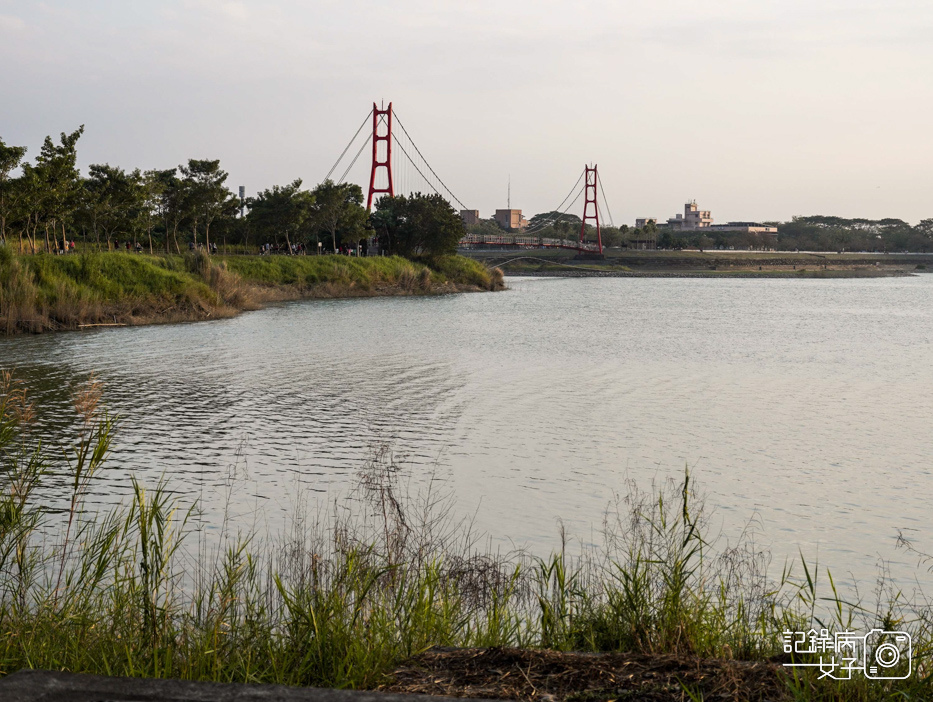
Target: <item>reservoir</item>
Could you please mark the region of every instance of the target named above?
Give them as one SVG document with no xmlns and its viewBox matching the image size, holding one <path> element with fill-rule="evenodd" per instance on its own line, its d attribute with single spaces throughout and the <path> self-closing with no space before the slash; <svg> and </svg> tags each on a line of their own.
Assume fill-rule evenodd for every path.
<svg viewBox="0 0 933 702">
<path fill-rule="evenodd" d="M 379 446 L 389 446 L 405 467 L 406 482 L 414 492 L 437 480 L 496 548 L 522 547 L 543 555 L 560 544 L 560 523 L 574 544 L 598 543 L 603 512 L 616 492 L 689 473 L 706 500 L 714 533 L 731 540 L 748 527 L 760 547 L 771 551 L 775 569 L 801 552 L 843 582 L 856 580 L 869 592 L 882 565 L 903 588 L 933 590 L 933 575 L 913 555 L 895 547 L 899 532 L 933 554 L 933 274 L 902 278 L 838 279 L 507 278 L 510 289 L 502 293 L 296 302 L 213 322 L 89 331 L 0 339 L 0 365 L 26 380 L 52 445 L 71 436 L 74 420 L 69 391 L 94 374 L 103 382 L 106 406 L 120 418 L 112 456 L 89 498 L 100 506 L 128 498 L 131 474 L 150 486 L 163 477 L 182 502 L 199 499 L 204 523 L 218 523 L 225 513 L 245 529 L 274 534 L 285 528 L 299 496 L 326 506 L 357 484 L 357 471 Z M 53 477 L 43 490 L 50 506 L 65 501 L 64 477 Z"/>
</svg>

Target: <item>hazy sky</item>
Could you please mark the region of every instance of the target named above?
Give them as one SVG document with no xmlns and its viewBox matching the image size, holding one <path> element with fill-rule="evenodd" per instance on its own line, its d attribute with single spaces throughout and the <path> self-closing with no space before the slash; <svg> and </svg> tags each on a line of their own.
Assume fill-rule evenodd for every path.
<svg viewBox="0 0 933 702">
<path fill-rule="evenodd" d="M 452 2 L 329 0 L 49 0 L 0 0 L 0 139 L 37 152 L 44 136 L 87 125 L 79 147 L 81 165 L 106 162 L 128 168 L 171 167 L 189 158 L 220 158 L 233 186 L 244 184 L 250 192 L 301 177 L 309 187 L 322 179 L 375 101 L 392 99 L 397 113 L 438 173 L 465 204 L 487 216 L 504 205 L 510 173 L 513 205 L 528 215 L 557 207 L 587 162 L 597 162 L 616 225 L 641 216 L 671 217 L 692 197 L 718 221 L 787 219 L 797 214 L 903 218 L 913 222 L 933 215 L 933 0 L 619 0 L 615 2 L 552 2 L 548 0 L 463 0 Z M 368 185 L 365 155 L 350 179 Z"/>
</svg>

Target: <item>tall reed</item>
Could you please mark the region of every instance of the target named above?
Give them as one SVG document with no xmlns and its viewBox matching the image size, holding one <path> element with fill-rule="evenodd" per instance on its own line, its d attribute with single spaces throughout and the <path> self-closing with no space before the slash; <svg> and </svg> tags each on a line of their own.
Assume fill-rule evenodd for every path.
<svg viewBox="0 0 933 702">
<path fill-rule="evenodd" d="M 644 491 L 630 484 L 605 513 L 602 545 L 575 551 L 563 533 L 559 550 L 546 559 L 520 553 L 501 554 L 487 547 L 468 519 L 456 518 L 452 498 L 432 479 L 424 490 L 411 489 L 404 465 L 386 445 L 374 448 L 370 462 L 360 468 L 358 489 L 330 513 L 296 507 L 291 529 L 277 536 L 243 535 L 225 521 L 211 550 L 194 546 L 191 539 L 202 535 L 194 509 L 181 510 L 164 482 L 148 489 L 134 480 L 131 504 L 101 512 L 87 506 L 87 496 L 108 454 L 115 424 L 100 405 L 100 388 L 93 381 L 74 395 L 79 427 L 65 461 L 43 447 L 27 391 L 4 372 L 0 386 L 0 675 L 30 666 L 100 674 L 366 688 L 378 685 L 397 663 L 432 646 L 517 646 L 589 651 L 619 651 L 757 660 L 781 654 L 785 629 L 905 628 L 913 634 L 915 674 L 907 681 L 828 681 L 812 673 L 786 675 L 788 699 L 839 700 L 923 699 L 930 692 L 931 606 L 889 588 L 879 592 L 874 605 L 839 593 L 831 577 L 804 561 L 786 566 L 776 580 L 768 576 L 769 558 L 746 533 L 731 547 L 709 537 L 708 519 L 688 474 Z M 68 471 L 70 491 L 65 514 L 51 514 L 43 505 L 44 478 L 52 471 Z"/>
</svg>

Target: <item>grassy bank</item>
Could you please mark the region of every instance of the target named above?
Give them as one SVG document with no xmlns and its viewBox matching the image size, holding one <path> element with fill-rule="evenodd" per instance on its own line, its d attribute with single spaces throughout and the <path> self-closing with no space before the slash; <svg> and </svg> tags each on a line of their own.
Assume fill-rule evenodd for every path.
<svg viewBox="0 0 933 702">
<path fill-rule="evenodd" d="M 326 516 L 296 507 L 292 528 L 275 538 L 249 537 L 227 523 L 206 526 L 215 539 L 207 546 L 195 511 L 180 511 L 164 485 L 148 489 L 136 483 L 130 504 L 101 514 L 85 504 L 105 463 L 114 425 L 99 409 L 100 389 L 91 383 L 74 396 L 80 429 L 64 453 L 36 450 L 42 408 L 29 408 L 24 390 L 4 375 L 0 395 L 0 675 L 31 667 L 112 675 L 406 690 L 539 699 L 544 692 L 559 700 L 647 699 L 840 700 L 930 699 L 931 610 L 882 587 L 877 601 L 866 602 L 836 591 L 831 580 L 803 562 L 773 578 L 767 573 L 768 556 L 745 538 L 727 547 L 708 537 L 708 521 L 688 476 L 644 492 L 630 485 L 607 510 L 602 545 L 573 552 L 566 547 L 546 558 L 488 552 L 467 522 L 454 519 L 449 497 L 431 491 L 410 496 L 391 451 L 382 448 L 359 471 L 358 490 Z M 821 680 L 811 667 L 794 676 L 773 662 L 782 652 L 783 631 L 809 628 L 909 630 L 913 636 L 913 677 L 903 681 Z M 70 493 L 65 514 L 49 514 L 38 494 L 50 473 L 67 476 Z M 429 650 L 436 646 L 479 648 L 466 654 Z M 574 657 L 569 651 L 613 652 L 605 657 Z"/>
<path fill-rule="evenodd" d="M 89 253 L 62 256 L 14 254 L 11 248 L 0 246 L 0 330 L 6 334 L 76 328 L 82 325 L 107 324 L 138 324 L 209 319 L 228 316 L 276 300 L 322 297 L 433 294 L 471 290 L 493 290 L 501 288 L 501 274 L 475 261 L 453 256 L 413 262 L 399 257 L 358 258 L 343 256 L 248 256 L 210 257 L 198 252 L 182 256 L 132 254 L 123 252 Z"/>
</svg>

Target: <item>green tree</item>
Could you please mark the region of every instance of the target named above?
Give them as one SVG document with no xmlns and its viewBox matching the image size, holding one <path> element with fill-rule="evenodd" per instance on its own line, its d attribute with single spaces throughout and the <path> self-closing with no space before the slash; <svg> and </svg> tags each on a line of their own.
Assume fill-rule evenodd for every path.
<svg viewBox="0 0 933 702">
<path fill-rule="evenodd" d="M 653 221 L 648 221 L 643 228 L 643 235 L 645 240 L 650 242 L 646 245 L 650 248 L 655 249 L 658 247 L 658 234 L 659 232 L 657 224 Z"/>
<path fill-rule="evenodd" d="M 623 241 L 623 236 L 619 228 L 612 226 L 602 226 L 600 232 L 603 246 L 608 247 L 620 247 Z"/>
<path fill-rule="evenodd" d="M 27 147 L 8 146 L 0 138 L 0 244 L 6 243 L 6 231 L 7 219 L 12 208 L 9 177 L 11 172 L 19 166 L 27 151 Z"/>
<path fill-rule="evenodd" d="M 363 208 L 363 194 L 360 186 L 348 183 L 335 184 L 330 180 L 326 180 L 311 191 L 313 201 L 311 208 L 310 231 L 329 236 L 334 253 L 341 244 L 359 242 L 366 234 L 367 217 L 365 208 Z"/>
<path fill-rule="evenodd" d="M 494 219 L 481 219 L 477 222 L 466 226 L 466 231 L 470 234 L 482 236 L 495 236 L 500 235 L 504 232 L 502 229 Z"/>
<path fill-rule="evenodd" d="M 228 237 L 234 239 L 238 236 L 246 243 L 245 237 L 248 232 L 245 220 L 238 217 L 242 203 L 237 195 L 230 193 L 220 205 L 218 214 L 213 224 L 213 237 L 215 241 L 221 241 L 225 254 Z"/>
<path fill-rule="evenodd" d="M 97 243 L 100 248 L 100 233 L 105 234 L 108 250 L 113 249 L 113 240 L 119 235 L 135 239 L 144 218 L 144 212 L 146 205 L 146 195 L 143 177 L 137 169 L 128 174 L 121 168 L 103 164 L 92 164 L 89 169 L 89 176 L 85 185 L 88 195 L 86 205 L 89 209 Z"/>
<path fill-rule="evenodd" d="M 165 234 L 165 250 L 168 254 L 173 243 L 176 253 L 181 252 L 178 240 L 178 230 L 185 225 L 191 211 L 188 183 L 178 177 L 176 168 L 171 169 L 150 171 L 152 179 L 158 183 L 155 187 L 158 191 L 157 214 L 162 221 Z"/>
<path fill-rule="evenodd" d="M 550 227 L 562 222 L 568 223 L 569 229 L 574 229 L 579 232 L 582 222 L 581 218 L 574 214 L 561 213 L 557 210 L 534 215 L 529 221 L 528 229 L 537 229 L 540 227 Z"/>
<path fill-rule="evenodd" d="M 420 255 L 434 256 L 454 254 L 458 243 L 465 233 L 463 222 L 456 210 L 439 194 L 426 195 L 416 193 L 408 197 L 403 196 L 383 197 L 377 203 L 377 209 L 371 217 L 372 225 L 380 239 L 381 247 L 390 253 L 408 257 Z"/>
<path fill-rule="evenodd" d="M 260 236 L 271 238 L 278 244 L 278 235 L 284 236 L 289 251 L 291 251 L 292 241 L 297 236 L 312 213 L 313 195 L 301 189 L 302 180 L 297 179 L 286 186 L 278 186 L 262 191 L 254 198 L 247 199 L 248 215 L 250 229 Z"/>
<path fill-rule="evenodd" d="M 658 232 L 656 247 L 659 249 L 670 249 L 675 248 L 676 242 L 673 233 L 668 227 Z"/>
<path fill-rule="evenodd" d="M 216 218 L 223 215 L 230 193 L 224 184 L 229 174 L 219 168 L 219 160 L 207 160 L 189 159 L 188 164 L 179 168 L 187 184 L 189 209 L 192 220 L 192 228 L 195 244 L 197 244 L 198 232 L 198 225 L 203 223 L 206 245 L 210 250 L 210 226 Z"/>
<path fill-rule="evenodd" d="M 63 242 L 66 237 L 66 223 L 77 207 L 81 184 L 79 171 L 76 166 L 76 143 L 85 130 L 82 124 L 77 130 L 70 134 L 61 133 L 60 142 L 57 146 L 49 136 L 46 137 L 34 166 L 24 165 L 24 174 L 28 169 L 41 189 L 40 197 L 36 198 L 37 215 L 46 234 L 46 247 L 49 252 L 53 249 L 48 235 L 51 228 L 55 241 L 60 226 Z"/>
<path fill-rule="evenodd" d="M 23 240 L 24 234 L 33 254 L 37 252 L 36 238 L 41 221 L 40 215 L 43 196 L 43 187 L 37 171 L 28 164 L 24 164 L 22 175 L 18 178 L 10 182 L 9 195 L 9 202 L 11 206 L 11 219 L 19 232 L 19 248 L 22 253 L 24 249 Z"/>
<path fill-rule="evenodd" d="M 933 250 L 933 218 L 928 218 L 920 221 L 913 229 L 913 235 L 911 239 L 911 250 L 926 252 Z"/>
<path fill-rule="evenodd" d="M 148 237 L 149 254 L 154 254 L 152 238 L 152 233 L 159 219 L 162 219 L 162 209 L 163 199 L 166 183 L 161 176 L 161 171 L 155 170 L 148 170 L 142 174 L 141 184 L 143 189 L 142 198 L 143 206 L 142 211 L 143 225 Z M 167 231 L 166 233 L 166 244 L 167 242 Z"/>
</svg>

